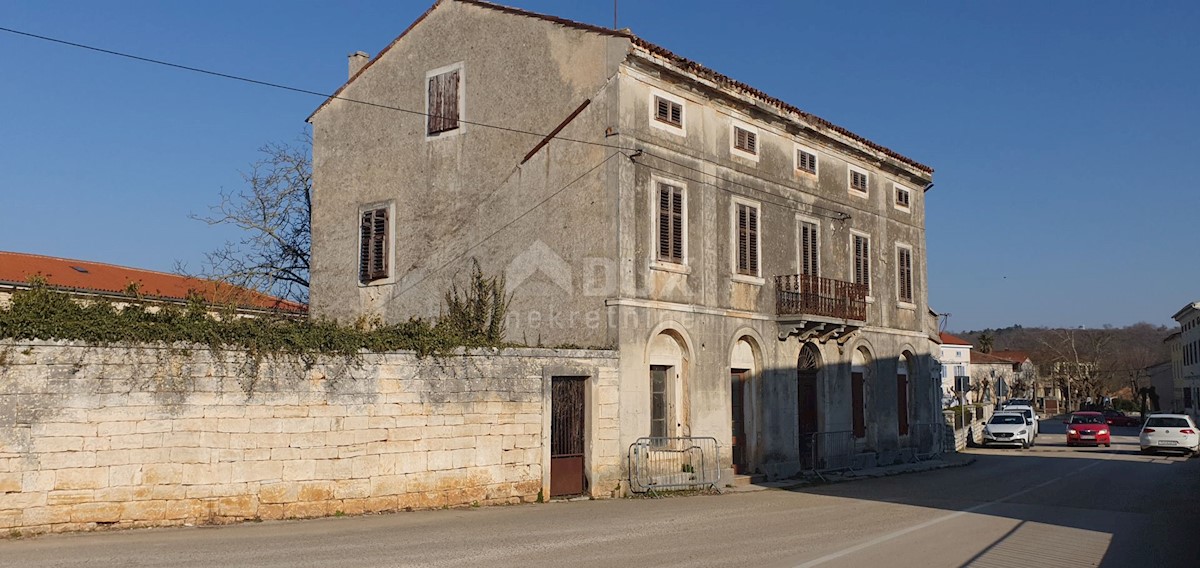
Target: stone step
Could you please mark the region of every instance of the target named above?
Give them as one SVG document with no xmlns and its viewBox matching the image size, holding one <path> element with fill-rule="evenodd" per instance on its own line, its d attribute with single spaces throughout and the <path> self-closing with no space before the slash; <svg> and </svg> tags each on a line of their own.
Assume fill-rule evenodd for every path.
<svg viewBox="0 0 1200 568">
<path fill-rule="evenodd" d="M 767 479 L 766 475 L 760 474 L 747 475 L 743 474 L 736 474 L 738 475 L 733 475 L 728 485 L 732 487 L 742 487 L 754 484 L 765 482 Z"/>
</svg>

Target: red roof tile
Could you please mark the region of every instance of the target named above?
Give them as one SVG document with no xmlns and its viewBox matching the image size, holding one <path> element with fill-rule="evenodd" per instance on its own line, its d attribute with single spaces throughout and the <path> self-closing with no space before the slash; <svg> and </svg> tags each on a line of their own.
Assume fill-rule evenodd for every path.
<svg viewBox="0 0 1200 568">
<path fill-rule="evenodd" d="M 115 265 L 21 253 L 0 251 L 0 285 L 26 287 L 31 278 L 37 276 L 44 278 L 49 286 L 63 290 L 108 295 L 126 295 L 130 284 L 136 283 L 140 295 L 147 298 L 174 301 L 186 300 L 191 293 L 197 293 L 210 303 L 235 305 L 239 307 L 294 312 L 306 312 L 306 306 L 247 289 L 213 281 L 184 276 Z"/>
<path fill-rule="evenodd" d="M 769 95 L 745 83 L 738 81 L 641 38 L 626 29 L 615 30 L 562 18 L 479 0 L 452 0 L 459 2 L 515 15 L 539 19 L 560 25 L 603 35 L 627 38 L 635 45 L 655 55 L 669 60 L 677 66 L 722 86 L 760 100 L 785 112 L 793 114 L 817 126 L 829 129 L 927 173 L 933 173 L 933 168 L 903 155 L 823 119 Z M 439 0 L 432 6 L 339 88 L 308 117 L 309 121 L 332 101 L 340 96 L 344 89 L 384 55 L 410 31 L 446 0 Z"/>
<path fill-rule="evenodd" d="M 958 345 L 971 346 L 972 344 L 966 340 L 945 332 L 940 332 L 939 336 L 941 344 L 946 345 Z"/>
<path fill-rule="evenodd" d="M 1005 351 L 994 351 L 990 353 L 993 356 L 1007 360 L 1016 364 L 1020 364 L 1031 359 L 1027 353 L 1023 351 L 1009 350 Z"/>
<path fill-rule="evenodd" d="M 1013 365 L 1014 361 L 991 354 L 977 351 L 972 351 L 971 356 L 971 364 L 998 364 Z"/>
</svg>

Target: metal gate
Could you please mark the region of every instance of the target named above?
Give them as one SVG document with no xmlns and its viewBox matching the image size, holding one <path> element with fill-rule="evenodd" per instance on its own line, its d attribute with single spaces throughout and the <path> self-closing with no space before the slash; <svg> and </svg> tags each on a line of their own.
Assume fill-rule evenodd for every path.
<svg viewBox="0 0 1200 568">
<path fill-rule="evenodd" d="M 586 377 L 552 377 L 551 414 L 551 476 L 550 491 L 551 497 L 583 494 L 585 490 L 584 459 L 585 435 L 585 395 Z"/>
</svg>

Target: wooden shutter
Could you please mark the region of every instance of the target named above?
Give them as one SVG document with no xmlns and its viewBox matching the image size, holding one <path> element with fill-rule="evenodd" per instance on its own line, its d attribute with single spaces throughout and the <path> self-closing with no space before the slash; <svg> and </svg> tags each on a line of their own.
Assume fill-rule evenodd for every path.
<svg viewBox="0 0 1200 568">
<path fill-rule="evenodd" d="M 898 256 L 899 300 L 907 302 L 913 302 L 913 296 L 912 256 L 910 250 L 905 248 L 898 248 Z"/>
<path fill-rule="evenodd" d="M 869 242 L 865 236 L 854 235 L 854 280 L 856 284 L 869 285 Z"/>
<path fill-rule="evenodd" d="M 818 251 L 817 226 L 813 223 L 805 222 L 801 222 L 801 274 L 815 276 L 819 275 L 818 264 Z"/>
<path fill-rule="evenodd" d="M 677 126 L 682 126 L 682 105 L 672 102 L 670 110 L 670 122 Z"/>
<path fill-rule="evenodd" d="M 756 154 L 756 134 L 747 130 L 734 126 L 735 136 L 735 140 L 734 144 L 735 148 L 751 154 Z"/>
<path fill-rule="evenodd" d="M 683 247 L 684 239 L 683 228 L 684 214 L 683 193 L 681 188 L 665 184 L 659 184 L 659 196 L 658 259 L 678 263 L 683 263 Z"/>
<path fill-rule="evenodd" d="M 364 283 L 388 277 L 388 208 L 381 208 L 363 212 L 361 218 L 360 235 L 360 281 Z"/>
<path fill-rule="evenodd" d="M 867 174 L 853 170 L 851 170 L 851 188 L 860 191 L 866 192 L 868 188 Z"/>
<path fill-rule="evenodd" d="M 798 154 L 797 161 L 798 165 L 798 169 L 811 173 L 816 173 L 816 155 L 803 150 L 797 150 Z"/>
<path fill-rule="evenodd" d="M 737 209 L 738 231 L 738 252 L 737 265 L 738 273 L 755 276 L 759 274 L 758 245 L 758 210 L 753 206 L 738 204 Z"/>
<path fill-rule="evenodd" d="M 459 71 L 455 70 L 434 76 L 429 78 L 428 107 L 428 134 L 434 134 L 458 128 L 459 124 Z"/>
</svg>

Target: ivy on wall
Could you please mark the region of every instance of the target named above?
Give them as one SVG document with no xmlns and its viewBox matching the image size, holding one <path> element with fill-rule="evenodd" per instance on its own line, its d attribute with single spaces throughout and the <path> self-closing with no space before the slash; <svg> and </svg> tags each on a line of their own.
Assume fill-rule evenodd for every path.
<svg viewBox="0 0 1200 568">
<path fill-rule="evenodd" d="M 364 350 L 373 352 L 411 350 L 422 356 L 446 352 L 461 347 L 498 347 L 504 345 L 498 337 L 463 332 L 450 323 L 435 325 L 419 318 L 386 326 L 378 322 L 349 326 L 326 320 L 299 319 L 281 316 L 238 317 L 231 309 L 220 309 L 193 298 L 185 306 L 144 302 L 132 289 L 129 299 L 117 305 L 103 298 L 81 301 L 65 293 L 46 286 L 44 282 L 34 281 L 30 289 L 16 292 L 9 306 L 0 307 L 0 338 L 85 341 L 97 344 L 175 342 L 201 344 L 216 349 L 241 349 L 257 356 L 322 354 L 352 356 Z"/>
</svg>

